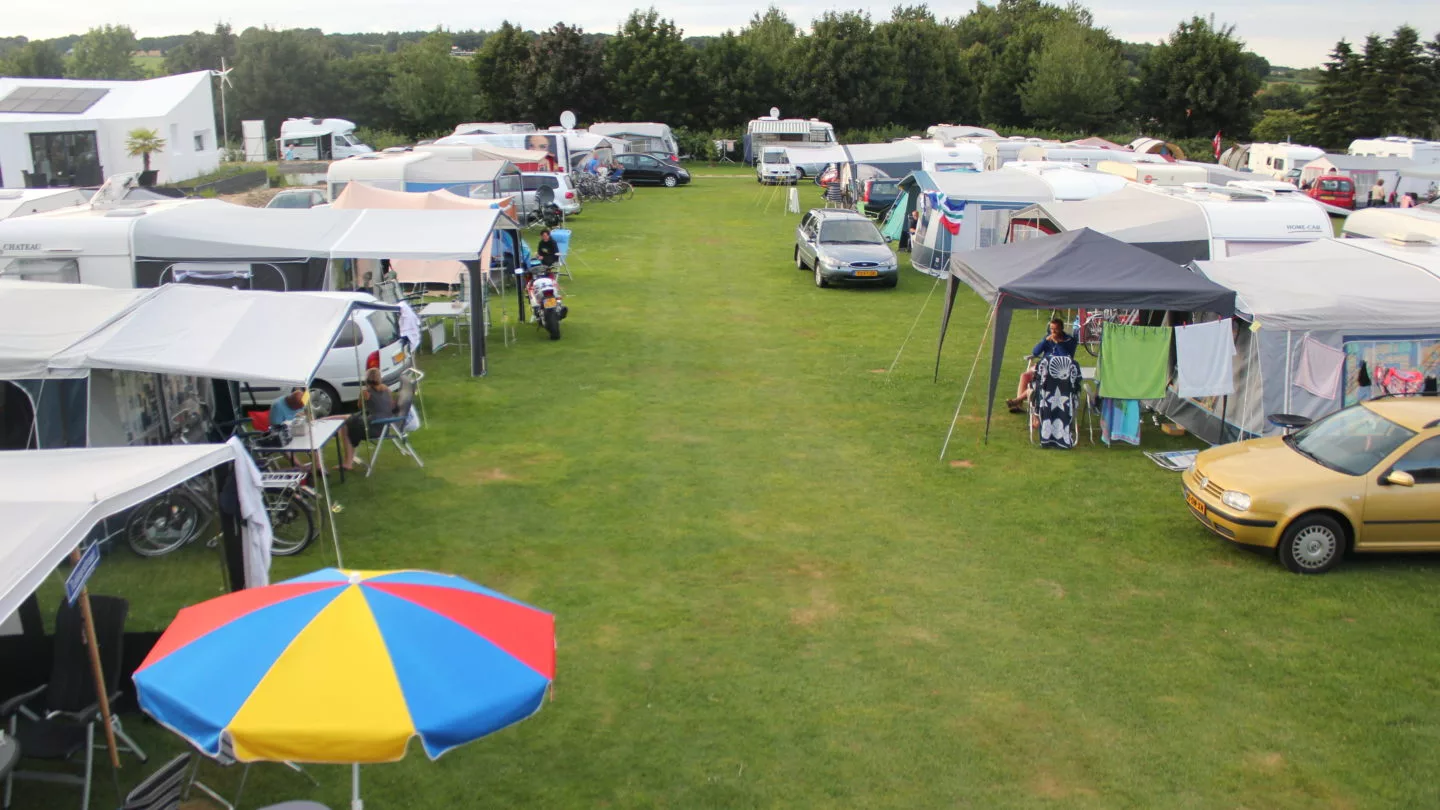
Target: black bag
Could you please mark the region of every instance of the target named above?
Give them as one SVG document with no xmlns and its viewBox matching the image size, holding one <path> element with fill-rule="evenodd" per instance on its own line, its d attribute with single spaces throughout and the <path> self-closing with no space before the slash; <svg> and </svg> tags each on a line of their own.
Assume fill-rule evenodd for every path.
<svg viewBox="0 0 1440 810">
<path fill-rule="evenodd" d="M 288 444 L 292 438 L 291 432 L 288 424 L 271 425 L 266 432 L 254 440 L 256 446 L 262 448 L 276 448 Z"/>
</svg>

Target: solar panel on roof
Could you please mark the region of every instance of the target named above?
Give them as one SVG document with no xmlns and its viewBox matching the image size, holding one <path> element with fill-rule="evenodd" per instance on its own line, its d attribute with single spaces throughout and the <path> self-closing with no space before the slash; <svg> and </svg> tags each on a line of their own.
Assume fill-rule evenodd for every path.
<svg viewBox="0 0 1440 810">
<path fill-rule="evenodd" d="M 23 86 L 15 89 L 0 100 L 0 113 L 30 113 L 77 114 L 85 112 L 108 93 L 108 89 L 43 86 Z"/>
</svg>

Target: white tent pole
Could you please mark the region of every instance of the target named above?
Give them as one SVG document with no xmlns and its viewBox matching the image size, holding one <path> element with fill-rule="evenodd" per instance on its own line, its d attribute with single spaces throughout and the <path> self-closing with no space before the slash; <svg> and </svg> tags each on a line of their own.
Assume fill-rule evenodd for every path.
<svg viewBox="0 0 1440 810">
<path fill-rule="evenodd" d="M 338 538 L 338 530 L 333 516 L 331 495 L 328 485 L 328 476 L 324 460 L 317 452 L 314 445 L 314 433 L 316 422 L 313 412 L 313 407 L 307 394 L 305 402 L 306 417 L 310 424 L 307 434 L 309 438 L 311 462 L 318 474 L 324 496 L 324 513 L 330 525 L 332 540 L 336 554 L 336 562 L 337 568 L 344 568 Z M 342 425 L 341 430 L 346 429 Z"/>
<path fill-rule="evenodd" d="M 938 459 L 943 461 L 957 423 L 959 415 L 966 398 L 986 342 L 986 337 L 990 334 L 997 315 L 999 298 L 997 297 L 979 344 L 977 347 L 977 351 L 959 401 L 957 405 Z"/>
<path fill-rule="evenodd" d="M 352 763 L 352 791 L 351 810 L 363 810 L 363 802 L 360 797 L 360 767 L 359 763 Z"/>
<path fill-rule="evenodd" d="M 941 279 L 937 276 L 927 297 L 910 328 L 887 372 L 892 373 L 897 366 L 904 349 L 905 349 L 926 309 L 931 298 Z"/>
<path fill-rule="evenodd" d="M 1293 361 L 1291 340 L 1293 332 L 1287 329 L 1286 334 L 1285 381 L 1284 408 L 1286 413 L 1289 413 L 1291 409 L 1291 368 Z"/>
</svg>

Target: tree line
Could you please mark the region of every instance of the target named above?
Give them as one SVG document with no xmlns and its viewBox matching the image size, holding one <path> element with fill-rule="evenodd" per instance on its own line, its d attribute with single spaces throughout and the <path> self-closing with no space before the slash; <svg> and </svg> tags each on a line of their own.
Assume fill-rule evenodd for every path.
<svg viewBox="0 0 1440 810">
<path fill-rule="evenodd" d="M 1181 22 L 1165 41 L 1154 45 L 1120 42 L 1077 3 L 1061 6 L 1039 0 L 998 0 L 955 19 L 939 19 L 924 5 L 898 7 L 883 21 L 857 11 L 826 11 L 806 31 L 773 6 L 737 30 L 712 37 L 691 37 L 652 9 L 634 11 L 614 34 L 596 34 L 562 23 L 536 33 L 505 23 L 492 32 L 327 35 L 316 29 L 250 28 L 236 34 L 228 25 L 165 40 L 164 73 L 217 68 L 222 58 L 234 69 L 226 96 L 232 134 L 240 119 L 263 118 L 273 134 L 286 116 L 339 116 L 410 139 L 449 131 L 456 123 L 474 120 L 556 122 L 561 110 L 574 110 L 581 120 L 657 120 L 698 131 L 732 132 L 775 105 L 786 115 L 823 118 L 842 131 L 898 129 L 916 131 L 937 122 L 978 123 L 1011 131 L 1039 129 L 1081 134 L 1141 133 L 1173 138 L 1243 137 L 1281 112 L 1344 120 L 1344 127 L 1379 134 L 1388 126 L 1434 127 L 1433 88 L 1422 102 L 1396 102 L 1395 91 L 1439 87 L 1435 49 L 1372 37 L 1361 55 L 1336 56 L 1321 76 L 1320 91 L 1297 100 L 1274 88 L 1260 93 L 1271 66 L 1237 39 L 1232 28 L 1198 16 Z M 68 40 L 68 58 L 54 42 L 0 42 L 0 75 L 136 78 L 141 70 L 130 56 L 145 43 L 124 26 L 105 26 Z M 1371 104 L 1367 91 L 1385 96 Z"/>
</svg>

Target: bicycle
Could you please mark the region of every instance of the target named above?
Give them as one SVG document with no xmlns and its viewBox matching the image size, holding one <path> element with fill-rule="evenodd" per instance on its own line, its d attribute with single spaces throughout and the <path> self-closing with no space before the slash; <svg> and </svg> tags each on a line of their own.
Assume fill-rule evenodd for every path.
<svg viewBox="0 0 1440 810">
<path fill-rule="evenodd" d="M 140 556 L 155 557 L 170 553 L 199 538 L 203 530 L 214 522 L 219 513 L 219 498 L 211 476 L 191 478 L 135 508 L 127 518 L 124 533 L 131 549 Z M 306 472 L 275 470 L 278 459 L 255 445 L 255 434 L 243 430 L 244 419 L 226 423 L 234 435 L 239 436 L 261 469 L 262 499 L 272 527 L 272 556 L 290 556 L 300 553 L 319 535 L 316 514 L 317 493 L 303 484 Z M 186 443 L 197 424 L 208 424 L 218 430 L 223 424 L 211 421 L 204 415 L 208 405 L 197 401 L 195 408 L 181 411 L 174 418 L 182 443 Z M 221 540 L 218 531 L 206 540 L 207 547 L 214 547 Z"/>
<path fill-rule="evenodd" d="M 1091 357 L 1098 357 L 1100 348 L 1104 323 L 1110 322 L 1128 325 L 1138 325 L 1140 310 L 1121 310 L 1110 308 L 1097 310 L 1079 310 L 1077 317 L 1078 324 L 1076 338 L 1080 344 Z"/>
</svg>

